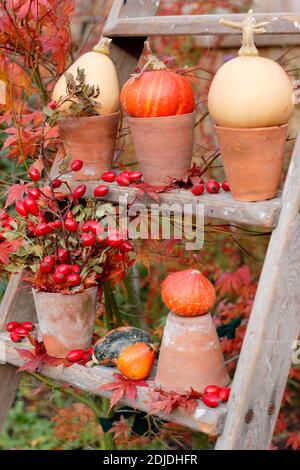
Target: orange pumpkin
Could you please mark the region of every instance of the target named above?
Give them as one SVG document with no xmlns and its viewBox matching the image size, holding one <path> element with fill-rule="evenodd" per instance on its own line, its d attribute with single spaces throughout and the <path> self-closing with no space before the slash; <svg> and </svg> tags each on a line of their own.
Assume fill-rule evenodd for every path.
<svg viewBox="0 0 300 470">
<path fill-rule="evenodd" d="M 199 271 L 194 269 L 187 269 L 187 270 L 176 272 L 169 275 L 167 277 L 163 282 L 161 290 L 162 298 L 165 304 L 170 310 L 178 315 L 190 317 L 202 315 L 208 313 L 215 303 L 216 297 L 214 288 L 210 281 Z"/>
<path fill-rule="evenodd" d="M 149 376 L 155 357 L 155 353 L 151 346 L 145 343 L 139 342 L 141 343 L 136 343 L 125 348 L 120 355 L 116 360 L 116 364 L 120 372 L 127 378 L 133 380 L 141 380 L 145 379 Z"/>
<path fill-rule="evenodd" d="M 138 117 L 152 117 L 169 116 L 185 114 L 193 112 L 195 104 L 193 91 L 189 80 L 185 77 L 173 71 L 165 70 L 150 70 L 142 73 L 138 78 L 132 77 L 125 83 L 121 92 L 121 103 L 124 109 L 129 116 Z"/>
</svg>

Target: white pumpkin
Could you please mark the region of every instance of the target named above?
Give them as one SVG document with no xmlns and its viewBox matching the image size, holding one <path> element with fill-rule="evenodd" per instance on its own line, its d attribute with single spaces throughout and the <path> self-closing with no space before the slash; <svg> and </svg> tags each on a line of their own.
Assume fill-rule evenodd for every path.
<svg viewBox="0 0 300 470">
<path fill-rule="evenodd" d="M 67 72 L 72 74 L 75 78 L 77 75 L 77 68 L 84 69 L 85 77 L 85 83 L 91 86 L 98 86 L 100 90 L 98 97 L 93 98 L 99 105 L 95 106 L 96 113 L 103 115 L 116 112 L 119 108 L 119 95 L 120 95 L 118 78 L 115 67 L 112 61 L 109 57 L 109 44 L 112 40 L 107 38 L 102 38 L 98 45 L 94 47 L 92 51 L 84 54 L 80 57 L 68 68 Z M 57 82 L 53 90 L 52 99 L 57 102 L 67 95 L 66 84 L 66 79 L 63 74 Z M 71 105 L 69 101 L 59 107 L 62 114 L 68 115 L 68 111 Z"/>
<path fill-rule="evenodd" d="M 220 21 L 226 25 L 243 29 L 243 45 L 239 52 L 239 57 L 232 59 L 220 67 L 213 80 L 208 95 L 208 109 L 213 120 L 218 126 L 234 128 L 251 128 L 268 127 L 286 124 L 293 113 L 294 108 L 293 99 L 293 90 L 290 80 L 283 68 L 273 60 L 259 56 L 253 40 L 253 32 L 261 33 L 263 23 L 255 25 L 251 9 L 247 20 L 242 23 L 236 23 L 225 20 Z"/>
</svg>

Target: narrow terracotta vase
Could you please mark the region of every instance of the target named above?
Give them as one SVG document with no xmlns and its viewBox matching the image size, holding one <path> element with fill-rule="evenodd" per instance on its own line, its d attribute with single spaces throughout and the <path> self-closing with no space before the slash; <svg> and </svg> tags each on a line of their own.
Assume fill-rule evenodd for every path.
<svg viewBox="0 0 300 470">
<path fill-rule="evenodd" d="M 157 373 L 155 379 L 155 384 L 163 390 L 167 392 L 176 392 L 182 394 L 188 393 L 192 389 L 202 393 L 206 386 L 211 385 L 216 385 L 222 387 L 227 386 L 230 380 L 225 367 L 224 361 L 217 333 L 210 313 L 201 316 L 193 317 L 182 317 L 170 312 L 168 316 L 164 332 L 158 363 Z"/>
<path fill-rule="evenodd" d="M 60 358 L 65 358 L 70 350 L 77 349 L 82 349 L 87 350 L 91 344 L 96 311 L 96 306 L 98 287 L 92 287 L 80 293 L 72 295 L 67 295 L 59 293 L 52 293 L 42 292 L 32 289 L 38 319 L 39 327 L 45 346 L 47 352 L 50 356 Z"/>
<path fill-rule="evenodd" d="M 218 139 L 227 180 L 228 180 L 233 198 L 242 201 L 260 201 L 270 199 L 276 196 L 278 192 L 282 170 L 286 138 L 289 125 L 285 125 L 272 127 L 243 129 L 214 126 Z"/>
<path fill-rule="evenodd" d="M 98 180 L 104 172 L 110 169 L 112 165 L 116 144 L 117 134 L 120 116 L 119 111 L 108 115 L 84 117 L 72 118 L 66 118 L 58 121 L 58 126 L 60 137 L 62 138 L 66 154 L 71 156 L 72 160 L 81 159 L 84 163 L 81 170 L 73 173 L 73 178 L 77 180 Z"/>
<path fill-rule="evenodd" d="M 137 159 L 145 181 L 152 185 L 163 185 L 169 182 L 171 178 L 179 179 L 183 177 L 187 174 L 187 170 L 191 167 L 193 147 L 193 143 L 195 119 L 195 112 L 187 114 L 163 117 L 150 117 L 144 118 L 128 117 L 129 124 L 131 131 Z"/>
</svg>

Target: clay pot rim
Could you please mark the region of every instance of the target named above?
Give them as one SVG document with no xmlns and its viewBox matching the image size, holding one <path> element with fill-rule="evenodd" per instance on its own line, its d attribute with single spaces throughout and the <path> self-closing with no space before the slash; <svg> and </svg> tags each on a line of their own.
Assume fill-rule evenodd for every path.
<svg viewBox="0 0 300 470">
<path fill-rule="evenodd" d="M 37 294 L 42 293 L 40 294 L 55 295 L 72 296 L 82 294 L 86 292 L 91 290 L 96 289 L 98 290 L 98 286 L 92 286 L 80 292 L 76 292 L 68 294 L 67 293 L 57 292 L 50 292 L 39 290 L 32 286 L 31 285 L 32 290 Z"/>
<path fill-rule="evenodd" d="M 71 121 L 79 121 L 77 120 L 83 121 L 87 121 L 91 122 L 93 120 L 99 120 L 100 117 L 100 119 L 107 118 L 105 119 L 119 115 L 120 117 L 120 111 L 118 111 L 116 112 L 107 114 L 90 116 L 79 116 L 75 117 L 69 116 L 65 116 L 57 121 L 59 126 L 59 123 L 66 121 L 70 122 Z"/>
<path fill-rule="evenodd" d="M 196 115 L 196 111 L 194 110 L 193 112 L 189 113 L 182 114 L 176 115 L 165 116 L 151 117 L 136 117 L 126 114 L 126 117 L 131 120 L 140 121 L 145 121 L 147 122 L 157 120 L 166 120 L 172 118 L 178 119 L 183 117 L 188 116 Z"/>
<path fill-rule="evenodd" d="M 275 126 L 259 127 L 251 128 L 242 128 L 226 127 L 220 126 L 216 124 L 213 125 L 214 128 L 217 129 L 227 130 L 232 132 L 233 131 L 247 131 L 251 132 L 270 130 L 276 130 L 279 128 L 286 128 L 288 127 L 288 123 L 284 124 Z"/>
</svg>

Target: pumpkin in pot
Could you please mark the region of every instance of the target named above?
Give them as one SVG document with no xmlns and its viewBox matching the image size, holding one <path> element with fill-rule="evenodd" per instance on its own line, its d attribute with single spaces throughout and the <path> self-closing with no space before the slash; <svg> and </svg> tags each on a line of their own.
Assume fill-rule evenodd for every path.
<svg viewBox="0 0 300 470">
<path fill-rule="evenodd" d="M 253 15 L 253 10 L 250 10 L 248 16 L 244 22 L 238 23 L 223 19 L 219 22 L 226 26 L 243 30 L 243 37 L 242 46 L 238 53 L 239 57 L 230 60 L 220 67 L 213 80 L 208 95 L 208 108 L 213 121 L 219 126 L 233 128 L 256 128 L 278 126 L 287 123 L 293 112 L 294 106 L 292 98 L 293 90 L 290 80 L 283 68 L 276 62 L 268 58 L 260 57 L 254 43 L 254 33 L 260 34 L 266 31 L 261 27 L 269 23 L 265 22 L 256 24 Z"/>
<path fill-rule="evenodd" d="M 180 316 L 193 317 L 203 315 L 209 312 L 215 303 L 216 297 L 214 288 L 210 281 L 199 271 L 194 269 L 187 269 L 187 270 L 176 272 L 169 275 L 167 277 L 163 282 L 161 289 L 161 293 L 163 301 L 168 308 L 174 313 Z"/>
<path fill-rule="evenodd" d="M 172 116 L 191 113 L 194 111 L 195 103 L 193 91 L 189 80 L 185 77 L 171 70 L 167 69 L 166 65 L 152 54 L 147 41 L 145 44 L 149 51 L 148 60 L 140 73 L 133 76 L 124 84 L 121 93 L 121 103 L 123 108 L 130 117 L 153 117 Z"/>
<path fill-rule="evenodd" d="M 85 77 L 85 83 L 91 86 L 99 86 L 100 94 L 92 99 L 98 103 L 94 108 L 99 115 L 103 115 L 117 112 L 119 109 L 119 83 L 115 67 L 112 61 L 109 57 L 109 46 L 111 39 L 103 37 L 96 46 L 94 46 L 93 50 L 84 54 L 80 57 L 70 66 L 66 72 L 71 74 L 76 77 L 78 68 L 83 69 Z M 67 96 L 67 87 L 66 76 L 62 75 L 57 82 L 52 93 L 52 99 L 58 103 Z M 68 101 L 59 106 L 59 111 L 67 117 L 72 103 Z"/>
</svg>

